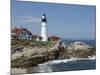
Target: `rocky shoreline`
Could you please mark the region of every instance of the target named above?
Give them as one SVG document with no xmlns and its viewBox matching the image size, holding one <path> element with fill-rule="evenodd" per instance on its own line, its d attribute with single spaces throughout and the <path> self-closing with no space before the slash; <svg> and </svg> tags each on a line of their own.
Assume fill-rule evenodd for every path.
<svg viewBox="0 0 100 75">
<path fill-rule="evenodd" d="M 30 73 L 37 73 L 48 72 L 52 72 L 51 68 L 49 68 L 51 67 L 47 65 L 50 65 L 62 63 L 72 62 L 70 61 L 74 62 L 72 61 L 77 61 L 81 60 L 79 61 L 83 60 L 81 61 L 88 60 L 92 60 L 90 61 L 95 60 L 96 60 L 96 57 L 94 56 L 90 56 L 92 57 L 85 58 L 81 59 L 83 58 L 75 58 L 65 59 L 57 60 L 53 60 L 39 64 L 35 66 L 27 68 L 12 68 L 11 71 L 12 69 L 12 74 L 16 74 L 21 73 L 19 74 Z"/>
<path fill-rule="evenodd" d="M 60 59 L 65 59 L 78 58 L 82 59 L 85 58 L 89 58 L 87 57 L 95 55 L 95 48 L 89 47 L 91 46 L 84 44 L 86 43 L 80 42 L 74 42 L 73 44 L 69 45 L 68 45 L 61 43 L 57 42 L 59 43 L 51 44 L 53 45 L 49 47 L 45 46 L 41 47 L 37 46 L 33 46 L 29 45 L 31 46 L 20 45 L 23 43 L 18 44 L 14 44 L 12 45 L 11 56 L 11 60 L 12 74 L 15 72 L 16 73 L 20 73 L 23 72 L 22 73 L 26 72 L 26 69 L 31 67 L 35 67 L 37 65 L 51 60 Z M 20 68 L 22 71 L 20 72 Z"/>
</svg>

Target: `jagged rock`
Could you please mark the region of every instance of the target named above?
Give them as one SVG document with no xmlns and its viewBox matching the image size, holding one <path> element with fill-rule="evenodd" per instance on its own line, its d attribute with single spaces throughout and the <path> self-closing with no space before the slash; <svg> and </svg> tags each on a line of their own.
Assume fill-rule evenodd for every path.
<svg viewBox="0 0 100 75">
<path fill-rule="evenodd" d="M 75 42 L 70 44 L 67 48 L 69 50 L 87 50 L 91 48 L 92 48 L 92 47 L 88 45 L 83 42 L 79 41 L 77 41 Z"/>
<path fill-rule="evenodd" d="M 38 64 L 49 60 L 55 58 L 56 54 L 57 54 L 55 50 L 56 49 L 51 48 L 47 49 L 49 48 L 41 48 L 35 47 L 31 48 L 33 47 L 27 47 L 29 48 L 24 48 L 20 51 L 21 52 L 17 51 L 11 54 L 13 55 L 11 57 L 12 67 L 22 67 L 20 68 L 24 67 L 28 67 L 33 66 Z"/>
<path fill-rule="evenodd" d="M 12 67 L 28 67 L 34 65 L 35 65 L 44 61 L 45 61 L 49 60 L 47 59 L 48 55 L 48 51 L 47 53 L 48 50 L 44 48 L 28 48 L 30 49 L 26 48 L 28 49 L 25 48 L 21 51 L 23 52 L 20 52 L 16 51 L 16 52 L 12 54 L 11 59 L 12 63 Z"/>
</svg>

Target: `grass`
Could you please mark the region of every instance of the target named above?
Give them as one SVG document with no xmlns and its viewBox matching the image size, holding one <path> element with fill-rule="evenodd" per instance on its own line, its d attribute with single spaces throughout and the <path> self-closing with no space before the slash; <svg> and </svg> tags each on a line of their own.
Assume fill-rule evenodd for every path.
<svg viewBox="0 0 100 75">
<path fill-rule="evenodd" d="M 23 46 L 31 46 L 44 47 L 51 47 L 54 43 L 51 41 L 46 42 L 42 41 L 29 40 L 21 40 L 17 39 L 19 40 L 12 40 L 12 45 Z"/>
</svg>

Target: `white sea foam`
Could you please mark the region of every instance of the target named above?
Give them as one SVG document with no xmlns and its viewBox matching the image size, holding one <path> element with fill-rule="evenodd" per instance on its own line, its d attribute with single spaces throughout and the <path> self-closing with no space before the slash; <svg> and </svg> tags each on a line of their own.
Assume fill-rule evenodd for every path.
<svg viewBox="0 0 100 75">
<path fill-rule="evenodd" d="M 88 56 L 88 58 L 74 58 L 72 57 L 69 59 L 56 60 L 49 61 L 42 64 L 38 64 L 39 72 L 52 72 L 52 70 L 50 66 L 50 65 L 54 64 L 65 63 L 72 61 L 81 60 L 95 60 L 96 58 L 96 56 Z"/>
<path fill-rule="evenodd" d="M 92 60 L 96 59 L 96 56 L 88 56 L 89 59 Z"/>
<path fill-rule="evenodd" d="M 37 64 L 39 65 L 34 69 L 38 70 L 38 72 L 52 72 L 52 69 L 50 65 L 54 64 L 65 63 L 70 62 L 71 60 L 71 62 L 79 60 L 95 60 L 96 58 L 96 56 L 88 56 L 88 58 L 74 58 L 72 57 L 69 59 L 56 60 L 52 60 L 41 64 Z"/>
<path fill-rule="evenodd" d="M 38 64 L 39 69 L 40 68 L 39 72 L 52 72 L 52 69 L 50 68 L 51 67 L 46 64 Z"/>
<path fill-rule="evenodd" d="M 49 61 L 43 64 L 48 64 L 46 65 L 53 64 L 57 64 L 62 63 L 66 63 L 70 61 L 83 60 L 95 60 L 96 58 L 96 56 L 88 56 L 88 58 L 76 58 L 70 57 L 72 58 L 68 59 L 56 60 Z"/>
</svg>

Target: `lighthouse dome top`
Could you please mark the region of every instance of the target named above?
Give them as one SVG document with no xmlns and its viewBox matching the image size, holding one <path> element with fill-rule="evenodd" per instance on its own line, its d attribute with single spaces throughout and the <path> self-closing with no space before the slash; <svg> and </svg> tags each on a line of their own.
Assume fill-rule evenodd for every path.
<svg viewBox="0 0 100 75">
<path fill-rule="evenodd" d="M 42 22 L 47 22 L 46 18 L 46 14 L 43 14 L 42 18 Z"/>
<path fill-rule="evenodd" d="M 42 15 L 46 17 L 46 14 L 45 13 Z"/>
</svg>

